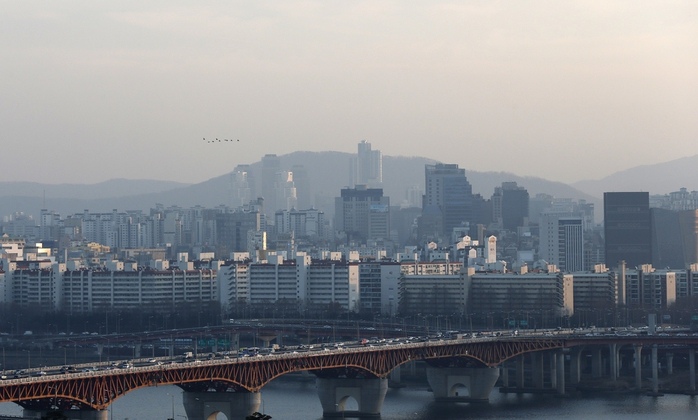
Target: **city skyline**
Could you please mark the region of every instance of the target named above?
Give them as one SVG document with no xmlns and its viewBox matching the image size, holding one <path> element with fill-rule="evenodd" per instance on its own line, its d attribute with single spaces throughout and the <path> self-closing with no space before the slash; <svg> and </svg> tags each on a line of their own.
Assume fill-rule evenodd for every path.
<svg viewBox="0 0 698 420">
<path fill-rule="evenodd" d="M 3 144 L 32 148 L 31 159 L 6 159 L 4 180 L 62 183 L 98 182 L 116 178 L 160 179 L 194 184 L 231 171 L 236 165 L 249 163 L 268 153 L 285 154 L 297 150 L 354 152 L 356 143 L 364 139 L 388 156 L 422 156 L 476 171 L 504 171 L 568 183 L 599 178 L 627 168 L 698 154 L 695 144 L 698 122 L 692 115 L 698 91 L 697 7 L 693 2 L 648 3 L 626 2 L 447 3 L 407 4 L 389 2 L 249 4 L 173 4 L 169 2 L 109 5 L 80 1 L 61 6 L 28 2 L 2 4 L 0 55 L 3 59 L 2 108 Z M 531 165 L 532 160 L 544 160 L 547 165 Z M 237 140 L 208 143 L 205 139 Z"/>
</svg>

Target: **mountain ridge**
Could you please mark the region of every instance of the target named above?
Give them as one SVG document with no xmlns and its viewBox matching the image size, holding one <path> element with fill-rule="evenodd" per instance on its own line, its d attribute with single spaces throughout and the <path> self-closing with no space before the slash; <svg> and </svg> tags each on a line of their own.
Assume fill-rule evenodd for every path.
<svg viewBox="0 0 698 420">
<path fill-rule="evenodd" d="M 36 216 L 42 207 L 65 215 L 84 211 L 103 212 L 118 210 L 148 210 L 158 203 L 168 206 L 175 205 L 186 207 L 198 205 L 212 207 L 228 203 L 232 171 L 201 182 L 189 184 L 179 182 L 117 178 L 93 184 L 45 184 L 33 182 L 0 182 L 0 215 L 7 216 L 19 211 Z M 595 204 L 598 214 L 602 213 L 602 191 L 627 191 L 648 190 L 653 194 L 674 191 L 683 186 L 691 189 L 698 178 L 698 155 L 652 165 L 644 165 L 622 171 L 598 180 L 586 180 L 570 184 L 529 176 L 521 176 L 505 171 L 464 171 L 475 192 L 488 199 L 502 182 L 513 181 L 527 189 L 532 197 L 541 192 L 560 198 L 584 199 Z M 279 156 L 282 170 L 291 170 L 294 165 L 302 165 L 308 174 L 312 196 L 316 204 L 330 205 L 341 189 L 350 185 L 349 167 L 353 153 L 330 151 L 319 152 L 297 151 Z M 383 158 L 383 187 L 385 195 L 390 196 L 392 205 L 399 205 L 405 198 L 407 189 L 413 186 L 424 189 L 424 165 L 438 163 L 432 159 L 416 156 L 385 156 Z M 261 160 L 248 165 L 256 177 L 261 177 Z"/>
<path fill-rule="evenodd" d="M 651 194 L 666 194 L 678 190 L 682 187 L 686 187 L 689 191 L 698 189 L 698 155 L 693 155 L 672 160 L 648 165 L 642 165 L 620 171 L 597 180 L 586 180 L 575 182 L 570 185 L 588 194 L 603 197 L 603 192 L 616 191 L 647 191 Z"/>
</svg>

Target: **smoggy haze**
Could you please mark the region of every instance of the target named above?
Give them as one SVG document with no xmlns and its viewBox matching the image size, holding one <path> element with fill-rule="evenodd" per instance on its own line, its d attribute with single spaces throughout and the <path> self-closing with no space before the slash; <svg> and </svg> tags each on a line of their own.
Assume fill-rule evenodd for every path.
<svg viewBox="0 0 698 420">
<path fill-rule="evenodd" d="M 254 162 L 267 153 L 285 154 L 296 150 L 354 152 L 358 141 L 365 138 L 386 155 L 424 156 L 479 171 L 505 171 L 565 182 L 597 179 L 623 169 L 698 154 L 698 3 L 691 1 L 468 1 L 456 2 L 354 1 L 214 2 L 150 1 L 96 2 L 87 0 L 66 2 L 0 1 L 0 130 L 3 181 L 96 182 L 118 177 L 161 179 L 194 183 L 231 171 L 236 164 Z M 237 140 L 233 142 L 207 143 L 202 137 Z"/>
</svg>

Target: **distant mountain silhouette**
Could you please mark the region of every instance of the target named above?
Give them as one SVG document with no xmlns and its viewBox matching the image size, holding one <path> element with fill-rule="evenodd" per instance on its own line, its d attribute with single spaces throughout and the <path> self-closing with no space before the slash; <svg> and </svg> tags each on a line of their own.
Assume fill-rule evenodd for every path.
<svg viewBox="0 0 698 420">
<path fill-rule="evenodd" d="M 170 181 L 147 180 L 113 179 L 108 181 L 92 184 L 45 184 L 33 182 L 0 182 L 0 197 L 10 196 L 42 197 L 53 198 L 62 197 L 85 200 L 120 197 L 138 194 L 146 194 L 168 190 L 188 185 L 181 183 Z"/>
<path fill-rule="evenodd" d="M 92 212 L 109 212 L 113 210 L 147 210 L 160 203 L 166 206 L 176 205 L 187 208 L 197 205 L 212 207 L 230 203 L 231 177 L 228 173 L 197 184 L 183 184 L 175 182 L 119 179 L 96 184 L 77 185 L 73 184 L 47 185 L 32 183 L 0 183 L 0 217 L 20 211 L 37 216 L 41 207 L 53 210 L 64 216 L 81 212 L 86 209 Z M 310 180 L 311 196 L 318 198 L 317 207 L 322 209 L 321 202 L 326 206 L 330 205 L 343 188 L 350 185 L 349 168 L 353 154 L 340 152 L 305 152 L 301 151 L 279 156 L 282 170 L 290 170 L 295 165 L 303 165 Z M 482 194 L 486 198 L 491 197 L 495 187 L 506 181 L 514 181 L 528 190 L 531 198 L 540 192 L 563 198 L 584 199 L 594 203 L 600 210 L 600 200 L 565 184 L 532 177 L 521 177 L 507 172 L 482 172 L 470 171 L 466 170 L 466 175 L 473 187 L 473 192 Z M 399 205 L 406 196 L 406 192 L 412 185 L 424 189 L 424 165 L 436 162 L 422 157 L 383 156 L 383 186 L 385 195 L 390 196 L 392 205 Z M 261 177 L 261 161 L 249 165 L 255 177 Z M 332 214 L 334 209 L 323 209 Z M 44 206 L 44 189 L 46 193 Z"/>
<path fill-rule="evenodd" d="M 598 180 L 585 180 L 574 183 L 571 185 L 579 190 L 602 199 L 604 192 L 633 191 L 645 191 L 651 194 L 666 194 L 670 192 L 677 191 L 682 187 L 686 187 L 689 191 L 698 190 L 698 155 L 650 165 L 643 165 L 618 172 Z"/>
</svg>

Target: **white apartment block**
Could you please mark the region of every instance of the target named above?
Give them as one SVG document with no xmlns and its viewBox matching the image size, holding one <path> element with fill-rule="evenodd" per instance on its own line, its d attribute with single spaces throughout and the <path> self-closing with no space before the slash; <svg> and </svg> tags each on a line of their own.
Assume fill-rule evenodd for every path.
<svg viewBox="0 0 698 420">
<path fill-rule="evenodd" d="M 402 274 L 399 280 L 399 311 L 404 314 L 450 315 L 456 313 L 466 313 L 468 288 L 466 287 L 465 278 L 459 274 L 412 274 L 408 275 Z"/>
<path fill-rule="evenodd" d="M 443 261 L 437 262 L 404 261 L 400 263 L 400 270 L 403 275 L 455 275 L 460 273 L 463 267 L 463 263 L 459 262 L 445 262 Z"/>
<path fill-rule="evenodd" d="M 595 266 L 594 271 L 588 272 L 577 272 L 573 273 L 574 303 L 575 312 L 584 312 L 603 311 L 611 309 L 616 306 L 618 298 L 618 285 L 616 273 L 609 270 L 602 264 Z"/>
<path fill-rule="evenodd" d="M 248 303 L 255 304 L 270 304 L 282 299 L 293 301 L 301 299 L 299 292 L 299 282 L 301 281 L 298 271 L 302 271 L 302 267 L 297 267 L 295 262 L 287 261 L 286 262 L 277 264 L 271 263 L 259 263 L 251 264 L 249 268 L 249 299 Z"/>
<path fill-rule="evenodd" d="M 264 263 L 235 263 L 223 267 L 219 276 L 219 283 L 224 283 L 221 287 L 221 304 L 231 307 L 241 300 L 247 299 L 246 303 L 257 304 L 272 303 L 283 300 L 305 304 L 327 304 L 335 302 L 346 308 L 350 308 L 358 302 L 358 265 L 354 263 L 345 263 L 338 261 L 317 261 L 313 263 L 308 255 L 298 255 L 295 260 L 285 260 L 281 258 L 274 258 Z"/>
<path fill-rule="evenodd" d="M 556 272 L 491 273 L 477 273 L 470 269 L 464 275 L 468 292 L 468 311 L 480 313 L 490 313 L 505 314 L 510 312 L 523 313 L 535 313 L 551 317 L 570 316 L 574 313 L 574 300 L 573 275 Z"/>
<path fill-rule="evenodd" d="M 220 267 L 217 274 L 217 282 L 219 290 L 219 301 L 224 308 L 229 308 L 241 302 L 248 302 L 250 298 L 249 277 L 249 270 L 250 264 L 242 261 L 229 261 Z"/>
<path fill-rule="evenodd" d="M 89 312 L 110 309 L 132 309 L 142 307 L 154 309 L 169 309 L 181 304 L 218 301 L 218 290 L 215 271 L 210 269 L 185 270 L 173 269 L 166 270 L 134 269 L 128 267 L 124 270 L 87 270 L 65 271 L 62 275 L 60 308 L 68 311 L 79 312 Z"/>
<path fill-rule="evenodd" d="M 39 311 L 63 310 L 75 312 L 88 312 L 107 309 L 131 309 L 143 307 L 169 309 L 179 304 L 217 301 L 219 297 L 215 269 L 194 269 L 186 262 L 186 269 L 175 268 L 169 269 L 138 269 L 135 263 L 126 263 L 119 261 L 108 261 L 102 269 L 86 269 L 74 262 L 60 264 L 50 260 L 20 261 L 14 262 L 6 259 L 2 261 L 3 268 L 0 289 L 0 300 L 22 306 L 35 308 Z"/>
<path fill-rule="evenodd" d="M 638 306 L 646 308 L 659 309 L 667 308 L 676 301 L 677 295 L 677 277 L 675 272 L 671 270 L 655 270 L 650 263 L 635 269 L 625 269 L 625 291 L 626 303 L 630 306 Z"/>
<path fill-rule="evenodd" d="M 307 267 L 307 301 L 310 303 L 324 305 L 335 302 L 340 304 L 344 308 L 348 310 L 355 310 L 359 300 L 359 265 L 356 263 L 344 263 L 337 261 L 318 261 Z"/>
<path fill-rule="evenodd" d="M 24 261 L 15 264 L 14 270 L 5 272 L 5 294 L 9 302 L 22 306 L 30 306 L 35 307 L 37 311 L 50 311 L 58 309 L 58 302 L 60 294 L 61 278 L 62 274 L 65 269 L 65 264 L 59 264 L 48 261 L 36 261 L 28 262 Z"/>
<path fill-rule="evenodd" d="M 376 261 L 374 262 L 363 262 L 359 264 L 359 301 L 360 305 L 359 310 L 388 315 L 392 316 L 396 314 L 398 310 L 399 280 L 401 275 L 400 264 L 396 262 L 388 261 Z"/>
</svg>

